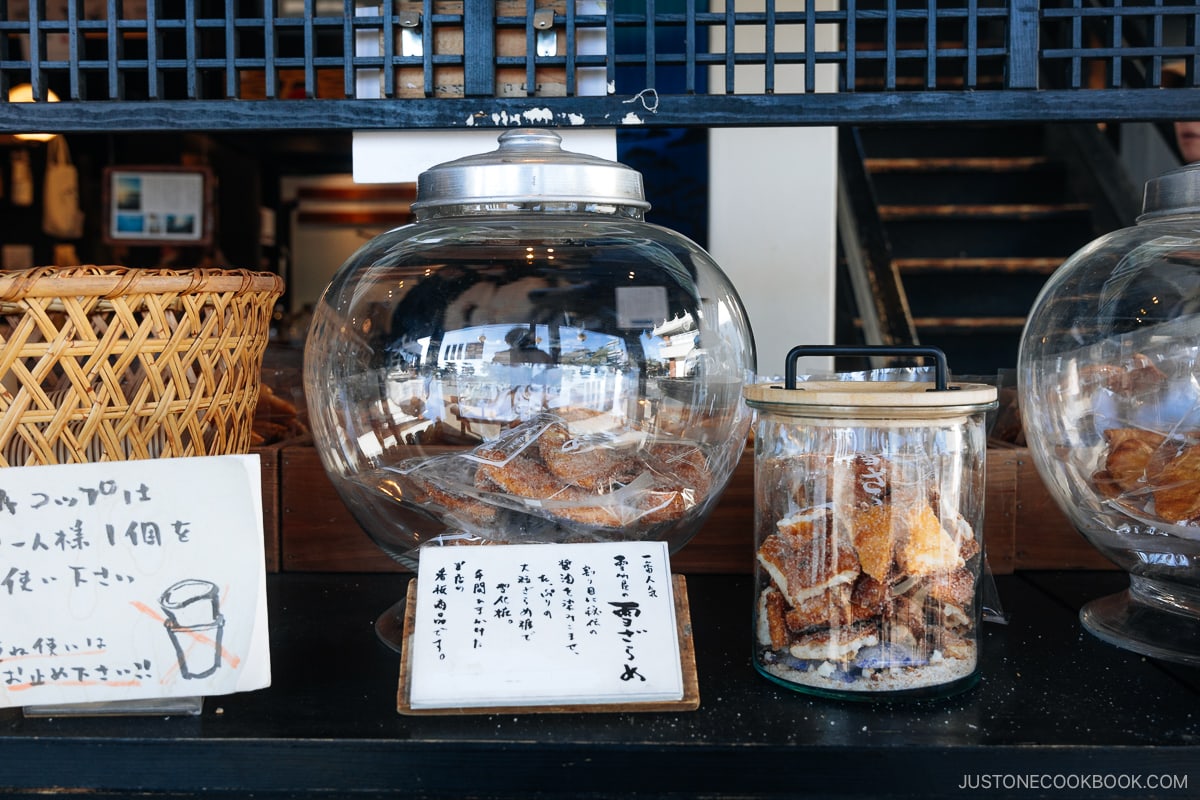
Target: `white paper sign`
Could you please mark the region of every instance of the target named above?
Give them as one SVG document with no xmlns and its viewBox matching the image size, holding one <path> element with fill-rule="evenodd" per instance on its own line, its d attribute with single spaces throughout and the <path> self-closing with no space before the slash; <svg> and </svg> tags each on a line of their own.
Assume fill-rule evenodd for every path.
<svg viewBox="0 0 1200 800">
<path fill-rule="evenodd" d="M 622 287 L 616 287 L 615 301 L 618 319 L 618 327 L 626 329 L 653 328 L 667 321 L 669 314 L 666 289 L 662 286 L 650 286 Z"/>
<path fill-rule="evenodd" d="M 681 700 L 683 681 L 667 547 L 662 541 L 426 548 L 421 551 L 415 616 L 410 643 L 410 704 L 413 709 L 460 707 L 563 705 Z"/>
<path fill-rule="evenodd" d="M 261 475 L 257 456 L 219 456 L 0 469 L 0 707 L 83 703 L 225 694 L 268 687 L 270 678 L 262 524 Z"/>
</svg>

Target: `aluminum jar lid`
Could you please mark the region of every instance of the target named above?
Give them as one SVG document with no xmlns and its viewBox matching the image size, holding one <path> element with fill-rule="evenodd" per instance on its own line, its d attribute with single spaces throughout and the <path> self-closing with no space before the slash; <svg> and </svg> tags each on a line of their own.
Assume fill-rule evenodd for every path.
<svg viewBox="0 0 1200 800">
<path fill-rule="evenodd" d="M 620 163 L 590 155 L 563 150 L 561 137 L 553 131 L 544 129 L 514 129 L 499 135 L 499 148 L 490 152 L 468 156 L 432 167 L 418 176 L 416 200 L 412 207 L 416 211 L 443 206 L 462 205 L 572 203 L 621 206 L 647 210 L 641 173 Z"/>
<path fill-rule="evenodd" d="M 952 383 L 944 391 L 933 390 L 928 382 L 889 381 L 805 381 L 790 389 L 778 384 L 759 383 L 744 387 L 744 396 L 748 405 L 758 410 L 794 416 L 881 419 L 897 418 L 914 419 L 930 419 L 981 412 L 996 406 L 997 387 L 984 384 Z"/>
<path fill-rule="evenodd" d="M 1144 187 L 1142 212 L 1137 221 L 1172 215 L 1200 213 L 1200 161 L 1166 172 L 1147 181 Z"/>
</svg>

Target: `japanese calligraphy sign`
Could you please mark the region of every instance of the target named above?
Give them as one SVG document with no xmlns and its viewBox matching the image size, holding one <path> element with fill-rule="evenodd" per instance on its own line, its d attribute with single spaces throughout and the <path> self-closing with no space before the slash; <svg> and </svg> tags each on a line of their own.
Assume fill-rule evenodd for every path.
<svg viewBox="0 0 1200 800">
<path fill-rule="evenodd" d="M 0 707 L 83 703 L 216 695 L 262 688 L 270 683 L 262 520 L 261 478 L 257 455 L 202 457 L 0 469 Z"/>
<path fill-rule="evenodd" d="M 605 704 L 681 700 L 684 688 L 667 546 L 661 541 L 425 548 L 421 551 L 415 610 L 408 647 L 410 688 L 409 705 L 414 709 Z"/>
</svg>

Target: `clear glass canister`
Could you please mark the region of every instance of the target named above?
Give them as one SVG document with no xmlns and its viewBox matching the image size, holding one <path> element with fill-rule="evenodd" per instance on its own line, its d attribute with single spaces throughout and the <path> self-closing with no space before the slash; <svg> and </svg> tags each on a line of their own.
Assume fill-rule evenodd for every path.
<svg viewBox="0 0 1200 800">
<path fill-rule="evenodd" d="M 795 380 L 795 359 L 805 355 L 847 354 L 847 348 L 797 347 L 790 352 L 784 385 L 757 384 L 744 389 L 748 404 L 755 409 L 755 538 L 754 665 L 761 674 L 781 685 L 819 695 L 861 699 L 948 694 L 971 686 L 977 678 L 985 484 L 986 412 L 996 406 L 996 388 L 977 384 L 945 384 L 944 355 L 932 348 L 916 352 L 939 357 L 938 381 L 932 388 L 928 382 Z"/>
<path fill-rule="evenodd" d="M 678 233 L 647 222 L 641 173 L 619 163 L 562 149 L 560 136 L 551 130 L 514 129 L 500 135 L 498 149 L 430 167 L 418 177 L 415 223 L 394 228 L 367 243 L 338 270 L 314 310 L 305 353 L 305 388 L 314 438 L 327 473 L 347 506 L 377 545 L 407 567 L 416 568 L 425 544 L 502 544 L 652 539 L 683 547 L 713 508 L 744 449 L 751 419 L 740 393 L 756 369 L 748 319 L 730 281 L 704 250 Z"/>
<path fill-rule="evenodd" d="M 1200 666 L 1200 259 L 1200 166 L 1199 162 L 1161 174 L 1145 183 L 1143 211 L 1134 225 L 1105 234 L 1069 256 L 1048 280 L 1028 316 L 1018 360 L 1018 385 L 1025 435 L 1040 476 L 1065 515 L 1091 544 L 1130 575 L 1129 589 L 1087 602 L 1080 614 L 1082 626 L 1104 641 L 1145 655 Z"/>
</svg>

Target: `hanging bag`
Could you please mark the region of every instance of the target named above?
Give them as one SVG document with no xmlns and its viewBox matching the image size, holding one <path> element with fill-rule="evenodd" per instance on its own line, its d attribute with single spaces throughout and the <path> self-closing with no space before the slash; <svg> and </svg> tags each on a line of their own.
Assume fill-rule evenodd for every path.
<svg viewBox="0 0 1200 800">
<path fill-rule="evenodd" d="M 69 151 L 64 137 L 56 136 L 47 144 L 47 161 L 43 197 L 44 206 L 43 230 L 47 235 L 62 239 L 75 239 L 82 237 L 84 216 L 79 207 L 78 173 L 71 161 Z"/>
</svg>

